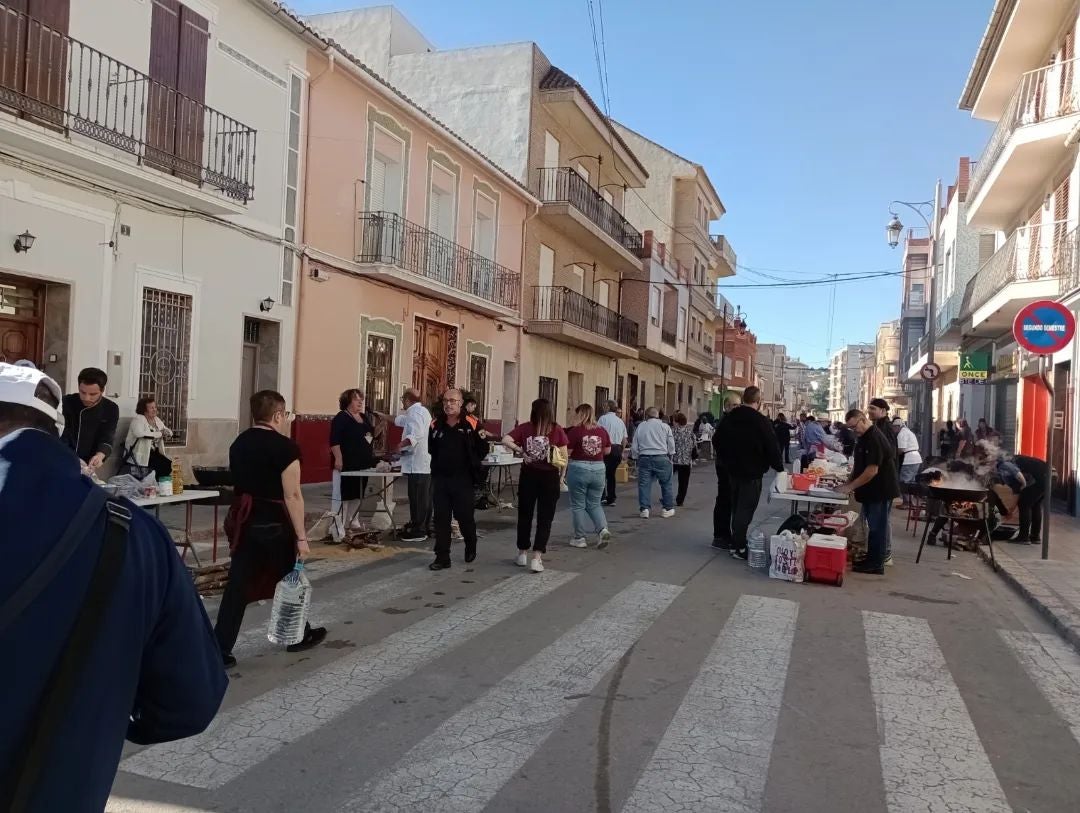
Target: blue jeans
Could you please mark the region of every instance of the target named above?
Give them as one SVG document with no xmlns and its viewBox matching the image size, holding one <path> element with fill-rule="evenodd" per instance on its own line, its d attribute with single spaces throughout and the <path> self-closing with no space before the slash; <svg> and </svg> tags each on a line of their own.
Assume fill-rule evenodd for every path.
<svg viewBox="0 0 1080 813">
<path fill-rule="evenodd" d="M 581 461 L 571 460 L 568 467 L 567 478 L 572 516 L 574 538 L 582 538 L 586 537 L 586 518 L 591 520 L 594 532 L 598 533 L 607 527 L 606 517 L 600 503 L 606 484 L 606 467 L 604 461 Z"/>
<path fill-rule="evenodd" d="M 665 510 L 673 509 L 675 504 L 672 483 L 673 466 L 671 460 L 665 455 L 645 455 L 638 458 L 637 464 L 639 509 L 644 510 L 649 508 L 651 504 L 652 483 L 654 478 L 660 483 L 662 505 Z"/>
<path fill-rule="evenodd" d="M 891 501 L 862 503 L 862 511 L 868 525 L 868 532 L 866 565 L 873 568 L 882 567 L 886 558 L 890 554 L 891 541 L 890 518 Z"/>
</svg>

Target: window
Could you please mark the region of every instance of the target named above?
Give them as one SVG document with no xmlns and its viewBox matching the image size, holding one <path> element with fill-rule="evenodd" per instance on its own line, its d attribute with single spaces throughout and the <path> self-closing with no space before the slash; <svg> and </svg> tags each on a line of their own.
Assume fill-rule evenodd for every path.
<svg viewBox="0 0 1080 813">
<path fill-rule="evenodd" d="M 473 252 L 488 260 L 494 261 L 496 254 L 496 238 L 497 206 L 496 201 L 487 195 L 477 190 L 474 196 L 474 206 L 475 216 L 473 232 Z"/>
<path fill-rule="evenodd" d="M 471 353 L 469 369 L 469 391 L 476 400 L 478 405 L 478 409 L 481 416 L 486 415 L 488 384 L 488 376 L 489 360 L 487 356 Z"/>
<path fill-rule="evenodd" d="M 677 388 L 677 400 L 680 405 L 683 403 L 684 387 L 684 382 L 679 382 Z"/>
<path fill-rule="evenodd" d="M 139 378 L 139 397 L 155 397 L 160 417 L 174 431 L 169 445 L 185 445 L 186 439 L 193 298 L 189 295 L 149 288 L 143 288 Z"/>
<path fill-rule="evenodd" d="M 367 338 L 365 391 L 368 406 L 371 410 L 383 414 L 390 414 L 396 406 L 393 402 L 393 375 L 395 340 L 391 337 L 369 334 Z"/>
<path fill-rule="evenodd" d="M 432 162 L 430 167 L 431 179 L 429 194 L 428 229 L 446 240 L 453 241 L 455 236 L 457 178 L 452 172 L 436 162 Z"/>
<path fill-rule="evenodd" d="M 992 257 L 995 252 L 996 240 L 996 235 L 993 233 L 979 234 L 979 267 L 983 265 Z"/>
<path fill-rule="evenodd" d="M 684 307 L 680 307 L 678 311 L 677 336 L 678 341 L 686 341 L 686 335 L 687 309 Z"/>
<path fill-rule="evenodd" d="M 615 388 L 615 402 L 621 407 L 623 403 L 624 387 L 624 377 L 620 375 L 616 377 Z"/>
<path fill-rule="evenodd" d="M 650 289 L 650 321 L 655 326 L 659 326 L 660 322 L 661 296 L 660 290 L 653 285 Z"/>
<path fill-rule="evenodd" d="M 371 164 L 368 171 L 367 190 L 370 212 L 384 212 L 404 216 L 404 173 L 405 145 L 403 141 L 376 123 L 374 127 L 374 140 Z"/>
<path fill-rule="evenodd" d="M 920 283 L 911 284 L 909 300 L 909 305 L 913 307 L 920 307 L 924 305 L 924 285 Z"/>
<path fill-rule="evenodd" d="M 548 320 L 554 318 L 553 307 L 556 300 L 553 294 L 555 254 L 551 247 L 541 244 L 539 248 L 539 274 L 538 278 L 539 286 L 535 292 L 534 309 L 534 318 Z"/>
<path fill-rule="evenodd" d="M 692 385 L 688 385 L 688 390 L 687 401 L 692 407 L 694 403 L 694 390 Z"/>
<path fill-rule="evenodd" d="M 608 388 L 598 386 L 595 388 L 594 407 L 594 421 L 604 411 L 607 401 L 610 400 L 610 392 Z"/>
<path fill-rule="evenodd" d="M 157 167 L 199 182 L 202 174 L 204 139 L 204 111 L 209 21 L 176 0 L 153 0 L 150 43 L 149 75 L 153 83 L 146 87 L 148 162 Z"/>
<path fill-rule="evenodd" d="M 571 267 L 571 289 L 579 294 L 584 294 L 584 287 L 585 269 L 579 265 L 575 265 Z"/>
<path fill-rule="evenodd" d="M 541 376 L 539 380 L 538 397 L 546 399 L 551 403 L 554 414 L 558 415 L 558 379 Z"/>
<path fill-rule="evenodd" d="M 298 198 L 303 88 L 303 79 L 295 73 L 290 75 L 289 110 L 286 156 L 284 217 L 284 238 L 287 243 L 296 244 L 296 228 L 298 221 Z M 284 306 L 292 306 L 297 260 L 291 245 L 286 245 L 283 250 L 282 280 L 281 284 L 280 303 Z"/>
<path fill-rule="evenodd" d="M 745 364 L 744 360 L 740 359 L 736 359 L 734 363 L 734 374 L 736 378 L 740 378 L 744 377 L 745 371 Z"/>
<path fill-rule="evenodd" d="M 5 0 L 3 32 L 0 36 L 0 84 L 6 89 L 45 103 L 46 108 L 34 110 L 33 117 L 62 125 L 62 111 L 66 105 L 66 91 L 69 79 L 65 65 L 68 49 L 61 37 L 69 31 L 70 0 Z M 21 11 L 32 19 L 27 20 L 15 15 Z"/>
<path fill-rule="evenodd" d="M 609 284 L 605 281 L 600 281 L 595 283 L 594 288 L 594 298 L 597 303 L 604 307 L 608 307 L 609 303 Z"/>
</svg>

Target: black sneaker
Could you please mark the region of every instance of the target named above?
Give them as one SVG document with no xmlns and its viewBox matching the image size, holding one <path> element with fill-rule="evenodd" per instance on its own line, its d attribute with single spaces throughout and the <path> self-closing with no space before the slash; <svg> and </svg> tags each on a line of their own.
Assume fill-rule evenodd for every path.
<svg viewBox="0 0 1080 813">
<path fill-rule="evenodd" d="M 730 540 L 724 539 L 720 537 L 714 537 L 710 547 L 718 550 L 729 551 L 731 545 Z"/>
<path fill-rule="evenodd" d="M 422 531 L 417 531 L 410 528 L 405 528 L 399 535 L 400 541 L 408 543 L 421 543 L 427 540 L 427 534 Z"/>
<path fill-rule="evenodd" d="M 935 536 L 931 536 L 927 538 L 926 544 L 930 546 L 935 546 L 938 544 Z"/>
<path fill-rule="evenodd" d="M 476 543 L 471 544 L 467 543 L 465 545 L 464 559 L 465 563 L 472 563 L 476 558 L 477 554 Z"/>
<path fill-rule="evenodd" d="M 312 648 L 323 642 L 326 638 L 327 632 L 326 628 L 308 626 L 302 641 L 296 644 L 287 646 L 286 651 L 290 653 L 302 652 Z"/>
<path fill-rule="evenodd" d="M 733 558 L 744 561 L 748 560 L 748 550 L 745 548 L 741 549 L 734 549 L 730 550 L 730 554 Z"/>
<path fill-rule="evenodd" d="M 223 664 L 224 668 L 229 669 L 235 667 L 237 664 L 237 660 L 231 653 L 222 655 L 223 660 Z"/>
<path fill-rule="evenodd" d="M 436 560 L 429 565 L 429 570 L 436 571 L 448 569 L 452 566 L 450 561 L 444 561 Z"/>
<path fill-rule="evenodd" d="M 854 573 L 877 575 L 884 575 L 885 571 L 884 566 L 879 566 L 875 567 L 864 561 L 854 565 L 852 569 Z"/>
</svg>

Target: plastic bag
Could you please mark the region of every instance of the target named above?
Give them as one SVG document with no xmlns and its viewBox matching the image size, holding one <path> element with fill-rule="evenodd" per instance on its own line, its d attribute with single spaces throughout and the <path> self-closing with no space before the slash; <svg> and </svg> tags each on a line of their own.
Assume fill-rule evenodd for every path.
<svg viewBox="0 0 1080 813">
<path fill-rule="evenodd" d="M 140 479 L 130 474 L 117 475 L 108 480 L 108 484 L 116 489 L 116 495 L 132 499 L 140 498 L 146 496 L 152 496 L 157 494 L 157 481 L 155 472 L 151 471 L 144 478 Z"/>
<path fill-rule="evenodd" d="M 788 531 L 784 531 L 770 538 L 770 557 L 769 574 L 770 578 L 795 582 L 802 582 L 804 578 L 805 541 L 801 536 L 797 536 Z"/>
</svg>

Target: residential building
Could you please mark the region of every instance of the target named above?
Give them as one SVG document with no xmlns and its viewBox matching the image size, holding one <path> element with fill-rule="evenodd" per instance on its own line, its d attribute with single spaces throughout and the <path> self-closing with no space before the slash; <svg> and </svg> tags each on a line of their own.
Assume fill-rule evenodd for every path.
<svg viewBox="0 0 1080 813">
<path fill-rule="evenodd" d="M 876 337 L 873 363 L 867 366 L 868 388 L 860 399 L 860 404 L 867 405 L 872 398 L 884 398 L 890 405 L 890 414 L 894 417 L 898 416 L 907 420 L 909 416 L 909 406 L 906 393 L 903 388 L 900 367 L 901 321 L 898 319 L 880 324 Z"/>
<path fill-rule="evenodd" d="M 921 407 L 922 379 L 915 381 L 908 379 L 907 371 L 926 349 L 922 344 L 927 331 L 926 317 L 928 306 L 930 271 L 932 263 L 931 235 L 917 236 L 913 229 L 909 229 L 904 242 L 904 254 L 902 260 L 902 298 L 900 316 L 901 337 L 900 342 L 900 354 L 903 385 L 910 404 L 909 419 L 915 427 L 918 423 Z"/>
<path fill-rule="evenodd" d="M 787 414 L 786 388 L 786 375 L 789 371 L 786 366 L 787 359 L 786 346 L 778 344 L 763 344 L 757 344 L 756 365 L 760 389 L 762 394 L 763 411 L 772 416 L 780 412 Z"/>
<path fill-rule="evenodd" d="M 849 344 L 835 353 L 830 360 L 828 385 L 829 389 L 828 414 L 831 421 L 843 421 L 848 410 L 859 407 L 861 377 L 865 357 L 873 358 L 874 350 L 873 346 L 868 344 Z"/>
<path fill-rule="evenodd" d="M 598 403 L 613 397 L 630 403 L 628 377 L 620 374 L 618 362 L 639 359 L 639 325 L 620 311 L 625 279 L 642 268 L 643 237 L 623 213 L 627 190 L 645 188 L 649 172 L 579 82 L 552 64 L 535 43 L 518 43 L 438 52 L 396 9 L 382 7 L 315 16 L 311 21 L 482 152 L 542 201 L 537 215 L 530 220 L 524 234 L 522 315 L 526 332 L 521 354 L 519 418 L 525 416 L 534 397 L 545 396 L 555 404 L 557 417 L 565 421 L 581 402 Z M 639 400 L 655 399 L 656 380 L 637 382 Z"/>
<path fill-rule="evenodd" d="M 1080 259 L 1077 248 L 1080 187 L 1077 144 L 1080 133 L 1080 82 L 1077 78 L 1075 49 L 1080 17 L 1076 4 L 997 0 L 962 93 L 960 107 L 979 119 L 997 123 L 973 174 L 968 197 L 967 219 L 970 226 L 996 232 L 996 251 L 968 284 L 961 307 L 964 336 L 961 349 L 991 353 L 993 364 L 988 410 L 994 423 L 1009 432 L 1010 449 L 1036 456 L 1047 456 L 1047 421 L 1055 428 L 1049 454 L 1059 474 L 1057 496 L 1065 498 L 1074 512 L 1080 507 L 1075 480 L 1080 458 L 1076 440 L 1080 425 L 1075 379 L 1080 357 L 1077 342 L 1053 356 L 1054 403 L 1038 375 L 1037 358 L 1019 353 L 1011 337 L 1012 321 L 1022 306 L 1043 298 L 1058 298 L 1075 311 L 1080 307 Z"/>
<path fill-rule="evenodd" d="M 969 224 L 967 217 L 973 164 L 967 157 L 959 159 L 956 180 L 943 192 L 944 198 L 938 201 L 934 238 L 934 254 L 938 263 L 932 278 L 934 289 L 934 312 L 926 324 L 936 331 L 934 359 L 927 356 L 927 336 L 923 336 L 909 354 L 904 374 L 905 382 L 914 394 L 913 413 L 921 418 L 924 407 L 926 382 L 920 377 L 923 366 L 932 359 L 942 372 L 932 383 L 934 389 L 932 421 L 935 434 L 945 421 L 965 417 L 974 422 L 980 417 L 988 417 L 984 386 L 960 385 L 958 376 L 959 354 L 966 326 L 962 316 L 964 300 L 969 284 L 981 266 L 994 254 L 995 236 L 993 232 L 981 230 Z"/>
<path fill-rule="evenodd" d="M 326 481 L 330 476 L 326 453 L 330 427 L 342 390 L 359 385 L 366 393 L 368 408 L 384 414 L 397 412 L 401 393 L 409 386 L 418 388 L 426 405 L 433 407 L 448 387 L 460 387 L 478 399 L 478 412 L 492 435 L 513 427 L 519 414 L 523 229 L 526 219 L 536 213 L 540 203 L 523 185 L 379 78 L 339 46 L 309 48 L 305 71 L 315 79 L 309 87 L 304 215 L 306 247 L 300 282 L 301 311 L 298 329 L 295 436 L 305 453 L 305 481 Z"/>
<path fill-rule="evenodd" d="M 6 49 L 0 73 L 0 219 L 11 228 L 10 240 L 0 242 L 0 331 L 5 358 L 30 358 L 71 391 L 81 367 L 101 367 L 110 375 L 106 394 L 118 402 L 125 423 L 140 396 L 155 396 L 161 418 L 174 430 L 168 453 L 186 463 L 224 463 L 229 443 L 248 420 L 247 396 L 256 389 L 273 388 L 292 396 L 296 299 L 296 246 L 302 242 L 299 226 L 300 148 L 307 77 L 301 26 L 268 0 L 73 0 L 0 2 Z"/>
<path fill-rule="evenodd" d="M 618 362 L 619 376 L 624 368 L 657 381 L 657 404 L 669 411 L 688 410 L 695 415 L 702 407 L 716 370 L 714 337 L 718 318 L 716 299 L 718 279 L 735 274 L 735 255 L 725 238 L 710 236 L 710 224 L 723 216 L 725 209 L 703 166 L 679 155 L 617 122 L 614 128 L 646 168 L 648 176 L 644 189 L 628 190 L 625 200 L 626 216 L 646 233 L 646 249 L 641 272 L 624 279 L 623 313 L 647 329 L 639 329 L 640 359 Z M 658 270 L 654 267 L 658 256 L 677 269 L 678 280 L 657 282 Z M 676 344 L 656 341 L 675 334 Z M 640 276 L 641 282 L 630 282 Z"/>
<path fill-rule="evenodd" d="M 757 338 L 748 328 L 738 309 L 733 307 L 721 294 L 720 299 L 721 317 L 716 336 L 717 375 L 718 387 L 713 400 L 716 407 L 721 405 L 724 397 L 730 394 L 740 396 L 747 386 L 756 385 L 757 375 Z"/>
</svg>

